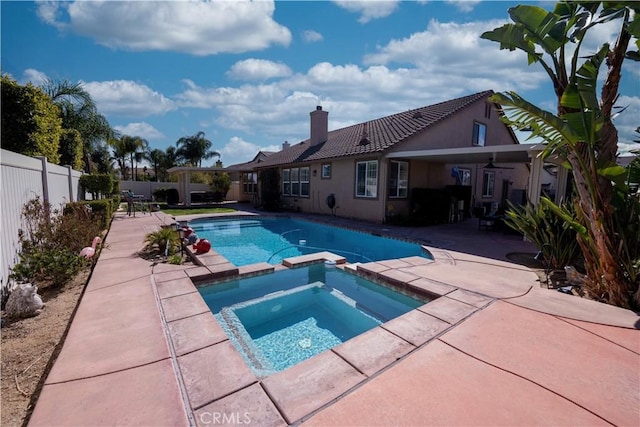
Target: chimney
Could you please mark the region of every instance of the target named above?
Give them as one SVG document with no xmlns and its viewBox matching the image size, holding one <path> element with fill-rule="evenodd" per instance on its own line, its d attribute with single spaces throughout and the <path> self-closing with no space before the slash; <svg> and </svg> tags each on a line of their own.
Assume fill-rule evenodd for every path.
<svg viewBox="0 0 640 427">
<path fill-rule="evenodd" d="M 289 145 L 288 141 L 285 141 L 282 145 L 282 151 L 283 151 L 289 148 L 290 147 L 290 143 Z"/>
<path fill-rule="evenodd" d="M 315 111 L 312 111 L 310 114 L 311 119 L 310 122 L 310 145 L 313 146 L 322 143 L 326 142 L 328 137 L 328 112 L 322 110 L 322 106 L 317 106 Z"/>
</svg>

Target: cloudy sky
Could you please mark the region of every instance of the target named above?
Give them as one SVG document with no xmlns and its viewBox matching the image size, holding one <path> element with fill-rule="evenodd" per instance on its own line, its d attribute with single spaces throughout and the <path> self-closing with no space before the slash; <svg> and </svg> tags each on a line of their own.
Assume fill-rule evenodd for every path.
<svg viewBox="0 0 640 427">
<path fill-rule="evenodd" d="M 333 1 L 193 1 L 153 1 L 1 2 L 1 72 L 11 74 L 18 82 L 40 84 L 43 77 L 83 83 L 113 127 L 125 134 L 146 138 L 152 148 L 166 149 L 182 137 L 202 131 L 212 141 L 225 166 L 251 160 L 258 150 L 277 151 L 285 140 L 295 144 L 309 137 L 309 114 L 318 104 L 328 111 L 330 130 L 489 89 L 496 91 L 514 90 L 541 107 L 554 111 L 555 100 L 548 79 L 539 66 L 527 66 L 526 58 L 518 52 L 499 51 L 498 44 L 479 39 L 479 34 L 508 22 L 507 8 L 521 2 L 495 1 Z M 625 67 L 619 104 L 628 108 L 616 120 L 623 153 L 629 149 L 640 119 L 640 66 L 628 61 Z M 597 28 L 583 52 L 593 52 L 601 42 L 614 41 L 615 26 Z M 543 7 L 551 8 L 553 3 L 539 2 Z"/>
</svg>

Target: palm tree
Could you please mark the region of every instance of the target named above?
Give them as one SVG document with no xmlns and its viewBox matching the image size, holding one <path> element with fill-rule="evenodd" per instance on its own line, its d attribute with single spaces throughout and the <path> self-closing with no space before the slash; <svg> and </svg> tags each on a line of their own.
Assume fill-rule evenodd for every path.
<svg viewBox="0 0 640 427">
<path fill-rule="evenodd" d="M 134 166 L 134 161 L 139 158 L 138 155 L 144 151 L 148 145 L 148 142 L 144 139 L 138 136 L 123 135 L 120 139 L 124 146 L 125 151 L 130 157 L 130 161 L 131 171 L 130 180 L 134 180 L 138 178 L 134 176 L 134 167 L 137 169 L 137 162 Z"/>
<path fill-rule="evenodd" d="M 505 107 L 509 123 L 519 128 L 530 128 L 534 136 L 542 138 L 547 145 L 543 156 L 556 155 L 571 168 L 577 193 L 575 218 L 554 204 L 553 209 L 578 231 L 578 239 L 585 261 L 588 277 L 587 286 L 591 295 L 618 306 L 640 308 L 640 264 L 621 232 L 624 221 L 615 207 L 617 203 L 629 204 L 632 213 L 637 200 L 619 196 L 629 192 L 624 183 L 625 169 L 616 165 L 618 135 L 613 120 L 624 57 L 634 60 L 640 59 L 639 52 L 626 51 L 633 37 L 637 45 L 640 34 L 640 7 L 631 2 L 559 2 L 551 13 L 538 6 L 521 5 L 508 9 L 513 22 L 485 33 L 480 37 L 500 43 L 500 49 L 521 50 L 527 53 L 529 64 L 538 63 L 550 77 L 558 101 L 556 115 L 532 104 L 513 92 L 496 94 L 491 99 Z M 582 43 L 590 29 L 613 20 L 620 20 L 618 37 L 614 44 L 605 43 L 593 54 L 581 53 Z M 596 92 L 599 69 L 604 64 L 608 69 L 599 100 Z M 637 210 L 635 215 L 627 217 L 638 222 Z"/>
<path fill-rule="evenodd" d="M 211 150 L 213 145 L 212 142 L 204 137 L 205 133 L 201 131 L 194 135 L 180 138 L 176 144 L 178 148 L 177 152 L 178 156 L 193 166 L 202 167 L 202 159 L 206 160 L 213 157 L 219 157 L 220 153 Z"/>
<path fill-rule="evenodd" d="M 159 182 L 160 170 L 163 163 L 166 159 L 166 155 L 164 151 L 157 149 L 147 150 L 145 154 L 145 159 L 149 161 L 151 166 L 154 171 L 155 178 L 156 182 Z"/>
<path fill-rule="evenodd" d="M 167 181 L 168 177 L 167 170 L 173 167 L 180 165 L 180 158 L 177 153 L 177 149 L 172 146 L 168 146 L 164 154 L 164 158 L 161 164 L 160 171 L 162 175 L 162 181 Z"/>
<path fill-rule="evenodd" d="M 129 154 L 126 147 L 124 142 L 121 138 L 117 137 L 113 137 L 107 141 L 108 145 L 112 148 L 112 158 L 117 163 L 121 173 L 122 179 L 126 179 L 126 168 L 127 170 L 126 161 L 127 157 Z"/>
<path fill-rule="evenodd" d="M 92 173 L 91 153 L 96 149 L 96 144 L 113 136 L 114 132 L 106 118 L 98 112 L 95 103 L 88 92 L 84 89 L 80 83 L 72 83 L 66 80 L 58 81 L 48 79 L 42 86 L 43 90 L 60 109 L 63 128 L 77 130 L 80 134 L 83 141 L 83 156 L 86 172 Z"/>
</svg>

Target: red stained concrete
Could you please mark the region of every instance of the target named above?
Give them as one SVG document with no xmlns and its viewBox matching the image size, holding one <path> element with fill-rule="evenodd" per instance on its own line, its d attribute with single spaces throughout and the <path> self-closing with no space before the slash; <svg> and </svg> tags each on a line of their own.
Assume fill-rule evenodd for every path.
<svg viewBox="0 0 640 427">
<path fill-rule="evenodd" d="M 334 348 L 333 351 L 339 355 L 365 375 L 370 376 L 381 370 L 407 354 L 416 348 L 415 346 L 380 327 L 364 333 Z"/>
<path fill-rule="evenodd" d="M 195 413 L 195 419 L 198 426 L 222 425 L 231 426 L 243 424 L 265 427 L 287 426 L 287 424 L 282 417 L 260 384 L 255 384 L 205 406 L 199 409 Z"/>
<path fill-rule="evenodd" d="M 315 426 L 486 426 L 564 425 L 571 426 L 606 425 L 606 422 L 575 404 L 526 380 L 481 362 L 458 351 L 441 342 L 436 341 L 419 350 L 352 393 L 309 419 L 304 425 Z"/>
<path fill-rule="evenodd" d="M 29 423 L 30 426 L 134 426 L 189 426 L 188 419 L 170 359 L 155 363 L 91 378 L 44 386 L 39 399 Z"/>
<path fill-rule="evenodd" d="M 364 379 L 363 375 L 333 352 L 326 351 L 317 356 L 267 378 L 261 382 L 276 405 L 282 412 L 288 422 L 293 422 L 337 398 Z"/>
<path fill-rule="evenodd" d="M 506 302 L 496 302 L 457 328 L 439 338 L 448 344 L 485 362 L 521 376 L 574 402 L 593 411 L 613 425 L 637 425 L 640 421 L 640 368 L 638 354 L 616 345 L 594 334 L 581 329 L 553 316 L 519 308 Z M 640 331 L 634 331 L 636 337 L 640 341 Z"/>
<path fill-rule="evenodd" d="M 178 361 L 182 375 L 191 405 L 195 409 L 243 388 L 258 381 L 246 365 L 231 343 L 228 340 L 179 357 Z"/>
<path fill-rule="evenodd" d="M 263 379 L 257 379 L 231 344 L 188 278 L 211 274 L 205 267 L 151 263 L 137 257 L 136 252 L 144 246 L 144 235 L 174 221 L 161 213 L 131 217 L 118 213 L 114 221 L 63 346 L 37 402 L 30 424 L 39 426 L 60 425 L 197 425 L 244 424 L 267 426 L 301 422 L 313 425 L 597 425 L 601 424 L 640 425 L 640 318 L 636 313 L 540 288 L 536 275 L 524 267 L 507 262 L 507 252 L 536 252 L 534 247 L 517 236 L 477 230 L 477 222 L 419 228 L 389 226 L 386 232 L 399 237 L 431 242 L 434 260 L 416 257 L 360 265 L 360 269 L 375 277 L 381 272 L 408 288 L 419 288 L 445 296 L 287 370 Z M 332 217 L 331 223 L 378 232 L 380 227 Z M 256 269 L 247 266 L 239 271 L 250 273 Z M 320 258 L 336 256 L 323 253 Z"/>
<path fill-rule="evenodd" d="M 86 292 L 64 343 L 64 347 L 45 382 L 54 383 L 104 374 L 169 358 L 169 351 L 149 276 L 144 278 L 90 292 Z"/>
</svg>

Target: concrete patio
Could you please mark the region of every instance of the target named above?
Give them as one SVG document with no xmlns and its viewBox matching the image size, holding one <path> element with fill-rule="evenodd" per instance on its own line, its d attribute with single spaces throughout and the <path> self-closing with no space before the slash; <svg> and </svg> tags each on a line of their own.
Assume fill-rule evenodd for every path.
<svg viewBox="0 0 640 427">
<path fill-rule="evenodd" d="M 234 267 L 213 254 L 204 259 L 204 266 L 155 264 L 137 257 L 147 233 L 173 221 L 171 217 L 156 213 L 131 217 L 116 215 L 61 351 L 45 383 L 29 424 L 33 426 L 84 425 L 132 425 L 159 426 L 251 424 L 261 426 L 297 424 L 322 425 L 640 425 L 640 317 L 636 313 L 541 288 L 535 273 L 504 258 L 508 252 L 534 252 L 533 247 L 516 236 L 497 232 L 478 231 L 474 223 L 435 227 L 411 228 L 365 225 L 334 218 L 331 222 L 414 239 L 429 246 L 435 261 L 414 257 L 348 266 L 369 277 L 383 279 L 410 290 L 422 290 L 441 297 L 283 372 L 261 379 L 256 377 L 238 354 L 200 296 L 194 284 L 224 275 Z M 267 265 L 237 268 L 240 275 L 273 269 Z"/>
</svg>

